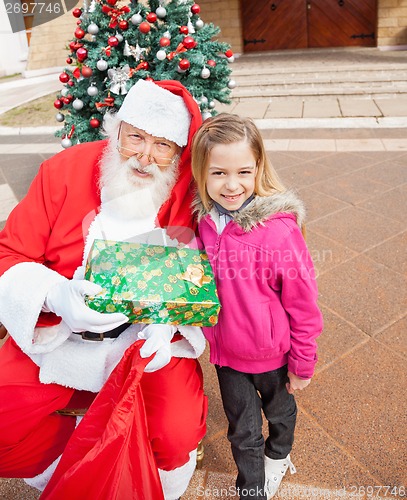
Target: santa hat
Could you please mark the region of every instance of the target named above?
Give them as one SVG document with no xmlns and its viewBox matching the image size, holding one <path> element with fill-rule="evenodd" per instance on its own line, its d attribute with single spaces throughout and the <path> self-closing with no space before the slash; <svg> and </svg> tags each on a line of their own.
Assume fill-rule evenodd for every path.
<svg viewBox="0 0 407 500">
<path fill-rule="evenodd" d="M 124 100 L 117 114 L 119 119 L 156 137 L 161 137 L 176 143 L 178 146 L 183 147 L 187 145 L 188 141 L 189 130 L 191 122 L 191 115 L 182 97 L 171 92 L 153 82 L 140 79 L 131 87 Z"/>
</svg>

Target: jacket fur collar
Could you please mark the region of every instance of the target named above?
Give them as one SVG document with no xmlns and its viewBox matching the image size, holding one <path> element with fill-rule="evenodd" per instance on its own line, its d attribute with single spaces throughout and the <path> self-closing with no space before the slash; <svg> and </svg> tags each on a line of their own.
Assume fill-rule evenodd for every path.
<svg viewBox="0 0 407 500">
<path fill-rule="evenodd" d="M 236 213 L 234 220 L 246 233 L 258 225 L 263 223 L 272 216 L 278 213 L 291 213 L 296 217 L 297 223 L 301 228 L 305 219 L 305 209 L 302 201 L 296 195 L 293 191 L 288 190 L 265 197 L 257 196 L 243 209 Z M 206 210 L 201 201 L 199 195 L 196 195 L 192 206 L 195 213 L 197 214 L 198 222 L 211 212 Z"/>
</svg>

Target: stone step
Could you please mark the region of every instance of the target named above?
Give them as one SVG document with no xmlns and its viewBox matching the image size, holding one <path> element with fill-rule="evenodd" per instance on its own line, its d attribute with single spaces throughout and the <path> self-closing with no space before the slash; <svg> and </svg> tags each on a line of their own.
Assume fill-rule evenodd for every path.
<svg viewBox="0 0 407 500">
<path fill-rule="evenodd" d="M 354 96 L 370 98 L 389 98 L 395 95 L 407 95 L 407 82 L 401 82 L 399 84 L 394 83 L 385 87 L 381 85 L 377 87 L 371 85 L 361 86 L 349 85 L 351 86 L 319 85 L 295 85 L 295 84 L 284 86 L 255 86 L 239 88 L 238 86 L 233 89 L 231 97 L 234 99 L 250 99 L 272 97 L 290 97 L 321 96 L 327 97 L 330 96 L 338 96 L 342 95 L 347 97 Z"/>
<path fill-rule="evenodd" d="M 346 65 L 336 64 L 310 65 L 306 66 L 293 62 L 289 64 L 280 65 L 269 62 L 266 64 L 250 65 L 235 62 L 230 66 L 234 75 L 252 75 L 256 76 L 260 74 L 275 74 L 300 73 L 298 74 L 311 73 L 338 72 L 343 73 L 348 72 L 352 73 L 359 72 L 370 72 L 407 71 L 407 62 L 403 63 L 374 65 L 370 64 Z"/>
<path fill-rule="evenodd" d="M 365 49 L 361 50 L 338 50 L 304 52 L 298 51 L 283 51 L 274 53 L 250 55 L 243 55 L 237 58 L 231 67 L 232 71 L 231 78 L 237 83 L 232 93 L 232 99 L 245 100 L 256 98 L 285 97 L 337 97 L 341 95 L 348 97 L 389 98 L 395 95 L 407 95 L 407 61 L 403 52 L 381 52 L 376 49 Z"/>
<path fill-rule="evenodd" d="M 304 72 L 298 73 L 294 72 L 288 73 L 258 73 L 255 77 L 251 74 L 240 74 L 236 72 L 232 72 L 232 78 L 241 86 L 249 86 L 261 84 L 288 84 L 292 83 L 296 84 L 313 83 L 325 83 L 329 84 L 334 83 L 339 84 L 343 82 L 350 83 L 383 83 L 388 84 L 388 82 L 407 82 L 407 65 L 405 70 L 379 71 L 348 71 L 344 72 L 336 71 L 322 71 Z"/>
</svg>

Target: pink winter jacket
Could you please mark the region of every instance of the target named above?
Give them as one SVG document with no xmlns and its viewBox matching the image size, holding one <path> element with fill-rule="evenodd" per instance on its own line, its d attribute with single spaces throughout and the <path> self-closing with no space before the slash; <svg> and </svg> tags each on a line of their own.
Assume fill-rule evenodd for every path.
<svg viewBox="0 0 407 500">
<path fill-rule="evenodd" d="M 268 197 L 257 197 L 234 217 L 219 236 L 213 218 L 214 212 L 207 213 L 200 201 L 196 201 L 195 208 L 198 216 L 200 237 L 204 245 L 215 275 L 221 306 L 218 325 L 203 329 L 210 346 L 210 362 L 248 373 L 260 373 L 276 369 L 286 364 L 291 372 L 304 379 L 312 378 L 317 358 L 317 347 L 316 340 L 323 327 L 322 315 L 317 305 L 317 288 L 313 264 L 300 229 L 304 215 L 303 205 L 292 192 L 288 191 Z"/>
</svg>

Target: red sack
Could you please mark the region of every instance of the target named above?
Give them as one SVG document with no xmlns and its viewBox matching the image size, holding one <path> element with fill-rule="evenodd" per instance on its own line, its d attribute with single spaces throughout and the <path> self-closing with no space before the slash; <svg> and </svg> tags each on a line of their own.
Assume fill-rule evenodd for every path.
<svg viewBox="0 0 407 500">
<path fill-rule="evenodd" d="M 56 470 L 40 498 L 44 500 L 71 500 L 75 498 L 85 498 L 89 500 L 163 500 L 163 494 L 157 468 L 148 437 L 147 422 L 140 382 L 145 366 L 151 358 L 141 358 L 139 352 L 144 341 L 138 341 L 129 347 L 98 395 L 69 441 Z"/>
</svg>

